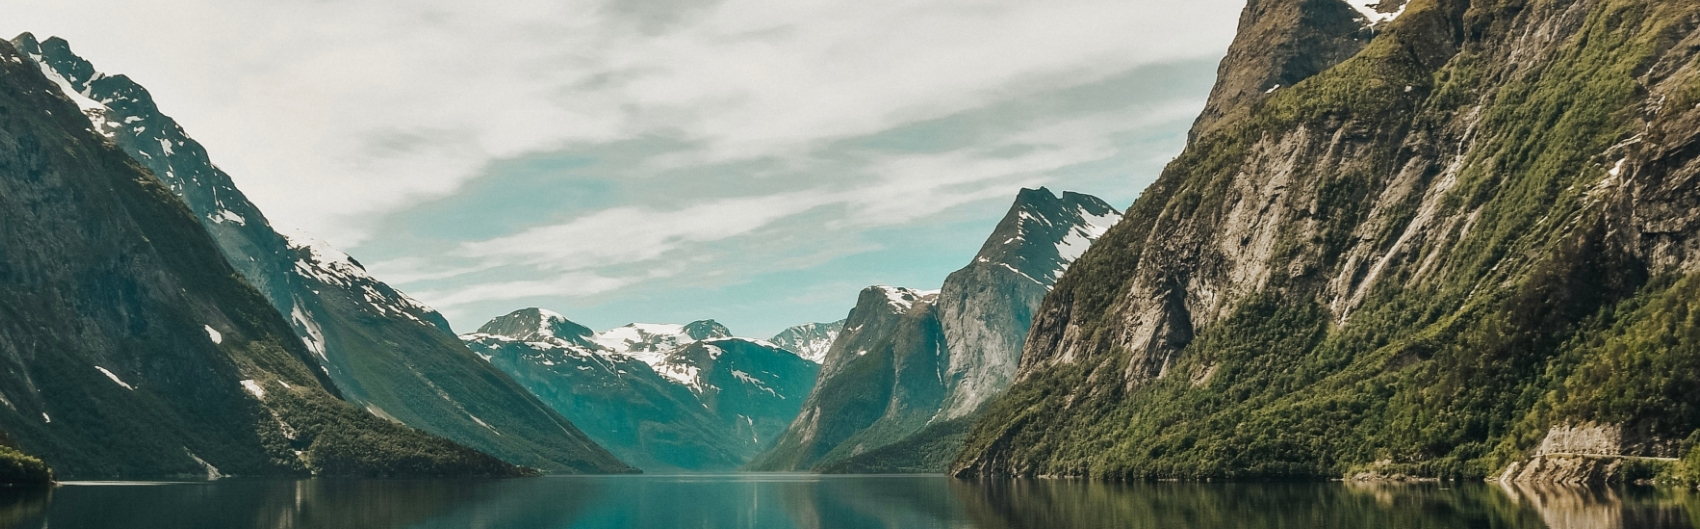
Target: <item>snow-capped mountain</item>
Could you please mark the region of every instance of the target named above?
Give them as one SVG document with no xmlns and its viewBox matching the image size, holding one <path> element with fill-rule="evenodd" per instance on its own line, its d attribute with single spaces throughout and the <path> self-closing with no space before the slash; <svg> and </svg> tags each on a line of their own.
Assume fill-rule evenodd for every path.
<svg viewBox="0 0 1700 529">
<path fill-rule="evenodd" d="M 940 420 L 956 419 L 978 411 L 986 402 L 1009 387 L 1019 365 L 1020 355 L 1035 311 L 1063 272 L 1095 241 L 1122 218 L 1120 212 L 1097 197 L 1065 191 L 1058 197 L 1045 188 L 1021 190 L 1012 206 L 971 264 L 947 277 L 937 304 L 951 354 L 944 377 L 951 391 L 941 412 Z"/>
<path fill-rule="evenodd" d="M 461 336 L 471 350 L 514 378 L 621 458 L 648 470 L 725 470 L 739 467 L 772 443 L 796 414 L 815 381 L 819 365 L 765 341 L 733 337 L 727 328 L 709 319 L 688 324 L 632 324 L 596 333 L 553 312 L 531 307 L 490 320 L 476 332 Z"/>
<path fill-rule="evenodd" d="M 54 38 L 39 42 L 27 32 L 12 42 L 34 66 L 78 106 L 92 131 L 109 140 L 150 172 L 185 204 L 216 243 L 227 262 L 293 326 L 296 335 L 314 354 L 317 369 L 328 375 L 342 396 L 371 413 L 455 440 L 513 463 L 558 472 L 597 472 L 629 470 L 506 376 L 475 357 L 454 335 L 445 319 L 435 311 L 372 277 L 355 259 L 305 235 L 282 236 L 210 158 L 205 149 L 156 106 L 147 90 L 127 77 L 102 73 L 72 52 L 65 40 Z"/>
<path fill-rule="evenodd" d="M 786 350 L 817 363 L 823 362 L 832 344 L 843 330 L 844 320 L 830 323 L 812 323 L 791 327 L 772 337 L 769 341 Z"/>
<path fill-rule="evenodd" d="M 653 364 L 658 362 L 669 352 L 683 345 L 707 339 L 732 337 L 730 331 L 722 325 L 712 320 L 703 320 L 684 325 L 633 323 L 597 334 L 594 340 L 605 349 L 640 357 Z"/>
<path fill-rule="evenodd" d="M 971 421 L 988 401 L 1010 387 L 1033 314 L 1055 281 L 1093 242 L 1121 218 L 1119 212 L 1095 197 L 1065 191 L 1061 198 L 1042 188 L 1024 189 L 970 264 L 949 276 L 940 290 L 930 291 L 880 286 L 865 289 L 823 361 L 820 380 L 804 409 L 772 450 L 759 456 L 750 467 L 759 470 L 940 471 Z"/>
<path fill-rule="evenodd" d="M 1120 212 L 1096 197 L 1065 191 L 1060 198 L 1044 188 L 1022 190 L 1008 213 L 983 245 L 973 263 L 1001 267 L 1047 287 L 1052 286 L 1072 262 L 1085 252 L 1087 247 L 1122 218 Z"/>
</svg>

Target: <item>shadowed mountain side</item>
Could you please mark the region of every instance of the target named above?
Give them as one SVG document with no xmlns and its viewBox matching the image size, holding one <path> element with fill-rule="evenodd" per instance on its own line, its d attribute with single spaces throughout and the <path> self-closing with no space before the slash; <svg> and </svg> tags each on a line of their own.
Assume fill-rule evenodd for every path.
<svg viewBox="0 0 1700 529">
<path fill-rule="evenodd" d="M 39 43 L 27 32 L 14 40 L 26 58 L 78 104 L 88 126 L 118 146 L 182 200 L 236 270 L 268 299 L 272 307 L 291 322 L 294 333 L 314 353 L 312 361 L 325 372 L 343 397 L 370 412 L 477 448 L 517 464 L 553 472 L 624 472 L 630 470 L 498 370 L 477 359 L 452 333 L 441 315 L 367 274 L 357 261 L 307 236 L 279 236 L 261 213 L 211 160 L 205 149 L 156 106 L 147 90 L 123 75 L 106 75 L 72 52 L 64 39 L 52 38 Z"/>
<path fill-rule="evenodd" d="M 279 314 L 232 269 L 195 216 L 156 177 L 91 129 L 89 118 L 38 66 L 9 43 L 0 43 L 0 286 L 0 423 L 0 427 L 20 448 L 45 460 L 64 478 L 216 477 L 221 475 L 424 476 L 513 476 L 523 472 L 486 454 L 371 416 L 341 400 L 335 388 Z"/>
</svg>

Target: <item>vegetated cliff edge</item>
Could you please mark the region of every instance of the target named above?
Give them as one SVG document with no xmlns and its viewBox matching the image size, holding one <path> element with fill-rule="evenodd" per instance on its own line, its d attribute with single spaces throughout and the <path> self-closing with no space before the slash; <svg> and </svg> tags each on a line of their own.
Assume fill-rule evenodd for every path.
<svg viewBox="0 0 1700 529">
<path fill-rule="evenodd" d="M 9 43 L 0 42 L 0 429 L 22 450 L 48 463 L 58 476 L 76 478 L 217 477 L 221 475 L 420 476 L 515 476 L 524 472 L 487 454 L 373 416 L 346 403 L 276 311 L 233 270 L 193 214 L 158 179 L 94 130 L 79 106 Z"/>
<path fill-rule="evenodd" d="M 1068 271 L 1042 305 L 1025 346 L 1016 384 L 974 428 L 952 471 L 960 476 L 1064 475 L 1114 479 L 1183 478 L 1326 478 L 1358 474 L 1554 481 L 1635 477 L 1549 464 L 1551 458 L 1686 458 L 1700 417 L 1700 378 L 1700 276 L 1700 181 L 1700 80 L 1695 79 L 1700 5 L 1677 1 L 1413 0 L 1391 21 L 1373 24 L 1338 0 L 1254 0 L 1248 6 L 1206 112 L 1184 151 L 1114 227 Z M 1689 476 L 1688 465 L 1671 465 L 1671 477 Z"/>
</svg>

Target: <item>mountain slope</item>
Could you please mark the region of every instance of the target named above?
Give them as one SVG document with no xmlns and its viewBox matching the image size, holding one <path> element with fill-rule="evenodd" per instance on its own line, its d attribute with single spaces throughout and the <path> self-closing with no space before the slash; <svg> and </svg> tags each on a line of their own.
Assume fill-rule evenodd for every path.
<svg viewBox="0 0 1700 529">
<path fill-rule="evenodd" d="M 967 426 L 987 401 L 1006 389 L 1013 378 L 1032 315 L 1052 283 L 1098 236 L 1119 218 L 1119 212 L 1095 197 L 1065 192 L 1061 198 L 1043 188 L 1023 190 L 971 263 L 948 277 L 940 291 L 926 292 L 877 286 L 863 291 L 843 330 L 825 358 L 820 381 L 808 404 L 775 448 L 751 464 L 757 470 L 823 470 L 837 472 L 891 472 L 942 471 L 959 448 Z"/>
<path fill-rule="evenodd" d="M 153 173 L 185 203 L 216 242 L 229 262 L 285 316 L 345 398 L 378 415 L 458 441 L 515 463 L 552 472 L 621 472 L 629 469 L 589 441 L 573 425 L 544 406 L 505 375 L 478 359 L 452 334 L 446 321 L 436 312 L 370 276 L 358 262 L 324 244 L 302 236 L 286 237 L 275 232 L 261 213 L 210 160 L 204 148 L 185 133 L 175 121 L 161 113 L 146 90 L 123 75 L 108 76 L 71 52 L 66 41 L 55 38 L 39 43 L 27 32 L 14 40 L 20 50 L 79 105 L 96 130 Z"/>
<path fill-rule="evenodd" d="M 461 336 L 471 349 L 514 378 L 623 459 L 647 470 L 729 470 L 739 467 L 771 443 L 797 413 L 814 382 L 818 365 L 766 343 L 730 337 L 728 329 L 710 320 L 684 325 L 633 324 L 598 334 L 555 313 L 535 308 L 516 311 L 490 321 L 474 333 Z"/>
<path fill-rule="evenodd" d="M 1110 478 L 1329 478 L 1352 474 L 1481 478 L 1497 475 L 1532 481 L 1561 479 L 1574 454 L 1673 457 L 1700 424 L 1694 393 L 1675 389 L 1700 383 L 1690 318 L 1700 186 L 1695 185 L 1700 84 L 1695 71 L 1698 7 L 1686 2 L 1597 0 L 1574 2 L 1412 1 L 1391 21 L 1371 22 L 1342 1 L 1262 0 L 1250 3 L 1211 102 L 1186 149 L 1105 236 L 1074 265 L 1045 300 L 1026 343 L 1017 382 L 974 428 L 955 470 L 960 475 L 1065 475 Z M 1271 69 L 1297 74 L 1277 89 L 1259 88 Z M 1623 478 L 1601 468 L 1573 473 L 1591 479 Z"/>
<path fill-rule="evenodd" d="M 517 468 L 463 446 L 370 416 L 344 402 L 281 317 L 229 265 L 195 217 L 159 180 L 96 132 L 78 104 L 10 43 L 0 43 L 0 318 L 0 428 L 19 448 L 48 462 L 61 478 L 108 478 L 241 475 L 399 476 L 518 475 Z"/>
</svg>

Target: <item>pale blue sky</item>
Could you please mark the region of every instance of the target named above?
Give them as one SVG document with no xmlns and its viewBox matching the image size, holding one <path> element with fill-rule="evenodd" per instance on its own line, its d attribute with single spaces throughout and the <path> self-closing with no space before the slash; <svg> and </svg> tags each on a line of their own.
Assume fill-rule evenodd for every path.
<svg viewBox="0 0 1700 529">
<path fill-rule="evenodd" d="M 146 3 L 68 0 L 12 7 L 0 31 L 62 36 L 103 71 L 129 74 L 146 86 L 281 228 L 299 227 L 348 251 L 377 275 L 442 311 L 461 332 L 517 307 L 543 306 L 597 329 L 630 323 L 718 319 L 740 335 L 764 337 L 792 324 L 843 318 L 861 288 L 874 283 L 935 288 L 949 272 L 966 264 L 1021 187 L 1043 186 L 1098 195 L 1120 208 L 1130 203 L 1176 153 L 1207 92 L 1242 5 L 1238 0 L 880 1 L 821 0 L 769 2 L 731 0 L 262 2 L 255 0 L 176 0 Z"/>
</svg>

